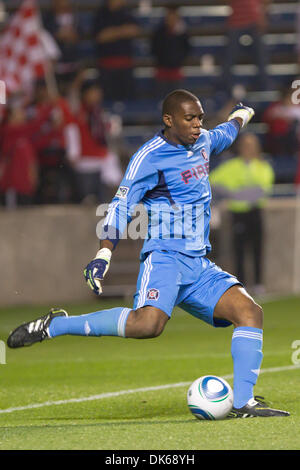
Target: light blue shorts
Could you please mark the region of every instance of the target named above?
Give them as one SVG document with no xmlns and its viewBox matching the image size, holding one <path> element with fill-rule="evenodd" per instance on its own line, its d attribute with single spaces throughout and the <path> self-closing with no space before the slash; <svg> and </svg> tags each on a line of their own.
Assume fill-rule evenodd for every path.
<svg viewBox="0 0 300 470">
<path fill-rule="evenodd" d="M 229 326 L 230 322 L 223 320 L 213 318 L 214 309 L 218 301 L 225 291 L 234 285 L 241 284 L 234 276 L 226 272 L 205 257 L 190 257 L 178 252 L 161 250 L 149 253 L 145 260 L 141 262 L 140 270 L 137 283 L 137 288 L 134 298 L 134 309 L 150 305 L 158 308 L 163 311 L 170 317 L 175 306 L 178 306 L 189 313 L 215 327 L 222 327 Z"/>
</svg>

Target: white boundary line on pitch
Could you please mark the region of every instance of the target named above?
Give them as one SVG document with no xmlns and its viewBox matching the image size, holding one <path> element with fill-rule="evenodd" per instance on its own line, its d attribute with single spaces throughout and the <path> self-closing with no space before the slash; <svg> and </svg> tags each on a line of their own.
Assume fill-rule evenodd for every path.
<svg viewBox="0 0 300 470">
<path fill-rule="evenodd" d="M 130 394 L 142 392 L 154 391 L 166 389 L 176 388 L 185 386 L 189 386 L 192 382 L 182 382 L 171 384 L 159 385 L 161 386 L 146 387 L 134 389 L 130 389 L 116 392 L 112 392 L 104 393 L 98 395 L 94 395 L 87 397 L 67 399 L 65 400 L 49 401 L 42 403 L 31 404 L 23 406 L 4 409 L 0 410 L 0 414 L 11 413 L 17 411 L 21 411 L 28 410 L 45 407 L 47 406 L 60 405 L 72 403 L 79 403 L 89 401 L 98 400 L 106 398 L 117 397 Z M 300 369 L 300 365 L 292 365 L 288 366 L 276 367 L 265 369 L 261 369 L 260 373 L 268 373 L 284 371 L 289 370 Z M 229 374 L 222 376 L 225 379 L 232 379 L 234 374 Z"/>
</svg>

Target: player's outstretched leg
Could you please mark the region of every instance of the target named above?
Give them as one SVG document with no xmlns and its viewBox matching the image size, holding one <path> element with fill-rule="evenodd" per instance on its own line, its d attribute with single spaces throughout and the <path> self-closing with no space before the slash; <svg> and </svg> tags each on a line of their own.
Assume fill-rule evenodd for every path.
<svg viewBox="0 0 300 470">
<path fill-rule="evenodd" d="M 11 332 L 7 340 L 7 345 L 11 348 L 17 348 L 25 346 L 29 346 L 37 342 L 40 342 L 48 338 L 49 338 L 49 326 L 53 319 L 60 317 L 66 318 L 68 316 L 67 312 L 61 309 L 57 308 L 52 308 L 49 313 L 35 320 L 25 323 L 21 325 Z"/>
<path fill-rule="evenodd" d="M 262 350 L 263 336 L 263 315 L 262 308 L 257 304 L 254 301 L 241 286 L 235 285 L 226 291 L 220 299 L 215 308 L 214 317 L 228 320 L 233 324 L 234 328 L 232 339 L 231 351 L 233 360 L 234 372 L 234 383 L 233 387 L 234 395 L 234 400 L 232 414 L 236 417 L 258 417 L 281 416 L 289 416 L 288 412 L 283 411 L 270 408 L 266 404 L 260 397 L 254 397 L 253 389 L 257 381 L 263 356 Z"/>
<path fill-rule="evenodd" d="M 9 347 L 14 348 L 28 346 L 41 341 L 63 335 L 94 336 L 114 336 L 136 338 L 152 338 L 159 335 L 163 330 L 166 323 L 169 318 L 165 313 L 158 309 L 150 306 L 146 306 L 135 310 L 129 308 L 117 307 L 112 309 L 99 311 L 87 314 L 74 316 L 68 316 L 67 312 L 61 309 L 52 309 L 48 314 L 30 322 L 23 324 L 14 330 L 9 336 L 7 343 Z"/>
</svg>

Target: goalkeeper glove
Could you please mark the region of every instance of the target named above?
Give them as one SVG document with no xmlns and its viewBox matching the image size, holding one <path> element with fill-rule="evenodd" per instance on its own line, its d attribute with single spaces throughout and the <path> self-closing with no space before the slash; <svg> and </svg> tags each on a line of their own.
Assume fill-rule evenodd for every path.
<svg viewBox="0 0 300 470">
<path fill-rule="evenodd" d="M 245 106 L 241 103 L 240 103 L 234 107 L 228 118 L 228 121 L 238 118 L 242 119 L 243 123 L 242 122 L 242 127 L 245 127 L 255 114 L 254 110 L 252 108 Z"/>
<path fill-rule="evenodd" d="M 102 293 L 102 289 L 101 282 L 109 268 L 112 252 L 107 248 L 102 248 L 97 252 L 96 256 L 86 267 L 84 271 L 84 276 L 87 283 L 89 287 L 93 290 L 95 294 L 99 295 Z"/>
</svg>

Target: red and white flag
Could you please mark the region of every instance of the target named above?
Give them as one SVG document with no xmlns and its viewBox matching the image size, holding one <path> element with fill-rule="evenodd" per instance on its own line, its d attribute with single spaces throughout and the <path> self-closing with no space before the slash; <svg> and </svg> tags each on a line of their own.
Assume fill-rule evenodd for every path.
<svg viewBox="0 0 300 470">
<path fill-rule="evenodd" d="M 45 53 L 41 38 L 42 31 L 40 21 L 39 14 L 35 0 L 24 0 L 19 9 L 13 16 L 4 30 L 0 37 L 0 80 L 5 83 L 7 92 L 11 93 L 30 88 L 36 78 L 42 77 L 45 73 L 46 59 Z"/>
</svg>

